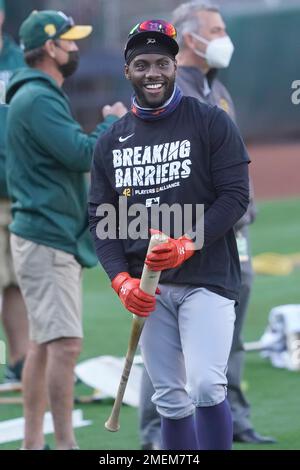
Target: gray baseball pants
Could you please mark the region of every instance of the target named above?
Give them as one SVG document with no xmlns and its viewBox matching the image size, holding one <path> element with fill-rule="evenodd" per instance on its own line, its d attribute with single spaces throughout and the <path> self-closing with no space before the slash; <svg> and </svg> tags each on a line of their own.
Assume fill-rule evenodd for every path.
<svg viewBox="0 0 300 470">
<path fill-rule="evenodd" d="M 145 365 L 155 390 L 152 400 L 160 415 L 168 418 L 179 419 L 192 414 L 195 406 L 211 406 L 219 404 L 225 399 L 227 382 L 226 376 L 227 366 L 232 340 L 235 316 L 234 301 L 221 296 L 206 289 L 193 286 L 185 286 L 165 284 L 160 284 L 161 294 L 157 296 L 157 308 L 146 321 L 141 338 L 141 349 Z"/>
</svg>

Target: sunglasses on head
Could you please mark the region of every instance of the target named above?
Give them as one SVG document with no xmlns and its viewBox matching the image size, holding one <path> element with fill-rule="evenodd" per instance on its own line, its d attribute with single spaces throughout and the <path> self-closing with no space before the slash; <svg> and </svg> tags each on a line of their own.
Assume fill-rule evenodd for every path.
<svg viewBox="0 0 300 470">
<path fill-rule="evenodd" d="M 65 33 L 75 25 L 75 23 L 72 17 L 67 17 L 65 21 L 56 31 L 52 36 L 52 38 L 57 38 L 61 35 Z"/>
<path fill-rule="evenodd" d="M 170 23 L 163 20 L 149 20 L 141 23 L 139 23 L 130 31 L 129 36 L 130 37 L 138 33 L 145 32 L 159 32 L 164 34 L 170 37 L 171 38 L 175 39 L 177 35 L 176 30 L 173 24 Z"/>
</svg>

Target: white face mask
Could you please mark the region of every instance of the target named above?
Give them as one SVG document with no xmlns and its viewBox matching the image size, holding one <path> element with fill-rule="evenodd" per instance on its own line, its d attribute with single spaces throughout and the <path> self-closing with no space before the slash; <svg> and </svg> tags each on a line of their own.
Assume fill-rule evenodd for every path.
<svg viewBox="0 0 300 470">
<path fill-rule="evenodd" d="M 202 37 L 194 33 L 191 33 L 196 39 L 208 45 L 205 53 L 202 52 L 194 48 L 194 53 L 199 56 L 205 58 L 208 65 L 213 68 L 225 68 L 229 65 L 232 55 L 234 51 L 234 47 L 232 42 L 229 36 L 220 37 L 209 41 Z"/>
</svg>

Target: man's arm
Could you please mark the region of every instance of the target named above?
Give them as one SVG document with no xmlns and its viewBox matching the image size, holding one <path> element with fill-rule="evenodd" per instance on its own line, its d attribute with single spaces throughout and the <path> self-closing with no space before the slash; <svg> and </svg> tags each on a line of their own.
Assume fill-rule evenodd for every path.
<svg viewBox="0 0 300 470">
<path fill-rule="evenodd" d="M 248 168 L 249 158 L 237 128 L 225 112 L 214 108 L 213 113 L 215 113 L 209 127 L 209 141 L 212 183 L 216 196 L 216 200 L 204 213 L 204 245 L 203 241 L 203 234 L 194 235 L 197 227 L 203 227 L 201 220 L 193 227 L 191 233 L 187 232 L 184 236 L 177 239 L 170 239 L 166 244 L 155 247 L 147 257 L 146 263 L 151 270 L 157 271 L 178 267 L 193 255 L 195 251 L 210 245 L 227 233 L 241 217 L 246 210 L 249 202 L 249 187 Z"/>
<path fill-rule="evenodd" d="M 99 260 L 112 282 L 111 284 L 126 309 L 135 314 L 146 318 L 155 308 L 155 304 L 156 300 L 154 295 L 150 295 L 140 289 L 140 279 L 132 278 L 128 271 L 128 263 L 125 256 L 122 241 L 117 238 L 112 239 L 113 234 L 118 238 L 118 207 L 117 207 L 119 195 L 113 189 L 105 172 L 101 157 L 102 157 L 101 143 L 99 141 L 95 150 L 91 173 L 91 187 L 89 197 L 89 215 L 90 229 L 94 242 L 95 249 Z M 100 229 L 98 225 L 105 219 L 112 224 L 111 230 L 115 229 L 115 234 L 111 233 L 110 238 L 103 238 L 103 229 Z M 103 205 L 105 205 L 105 211 Z"/>
<path fill-rule="evenodd" d="M 250 177 L 249 182 L 249 204 L 247 210 L 235 225 L 234 227 L 235 231 L 242 229 L 242 228 L 251 224 L 255 221 L 257 214 L 257 209 L 254 198 L 254 191 L 252 182 Z"/>
<path fill-rule="evenodd" d="M 100 136 L 117 120 L 122 117 L 127 113 L 127 109 L 122 102 L 118 101 L 112 105 L 105 105 L 102 109 L 102 113 L 104 120 L 103 122 L 97 125 L 95 129 L 89 136 L 95 138 L 95 143 Z"/>
<path fill-rule="evenodd" d="M 94 147 L 97 139 L 112 123 L 118 119 L 116 116 L 108 115 L 103 123 L 99 124 L 93 133 L 89 135 L 84 132 L 78 122 L 74 120 L 68 108 L 67 104 L 62 104 L 60 100 L 46 95 L 36 97 L 32 105 L 32 110 L 31 129 L 35 140 L 42 149 L 71 171 L 80 172 L 88 172 L 90 169 Z"/>
<path fill-rule="evenodd" d="M 246 210 L 249 202 L 248 179 L 248 169 L 246 163 L 242 163 L 231 168 L 228 168 L 221 171 L 215 172 L 216 190 L 218 196 L 216 200 L 208 210 L 204 213 L 204 246 L 208 246 L 221 237 L 225 235 L 227 231 L 233 227 L 235 223 L 239 220 Z M 228 182 L 230 179 L 230 185 Z"/>
<path fill-rule="evenodd" d="M 212 118 L 209 125 L 210 159 L 211 159 L 211 175 L 216 196 L 216 200 L 206 211 L 204 217 L 204 246 L 209 246 L 216 240 L 224 235 L 242 216 L 246 212 L 249 202 L 249 183 L 248 164 L 250 160 L 243 142 L 238 130 L 236 126 L 224 111 L 214 108 L 212 112 Z"/>
<path fill-rule="evenodd" d="M 128 264 L 124 252 L 122 241 L 118 239 L 118 202 L 119 196 L 112 187 L 105 170 L 102 159 L 103 153 L 101 142 L 99 140 L 94 153 L 91 171 L 91 185 L 89 195 L 89 201 L 88 205 L 89 215 L 89 225 L 98 259 L 112 281 L 119 272 L 128 272 Z M 115 238 L 103 238 L 98 227 L 106 216 L 114 232 Z M 104 204 L 109 204 L 111 212 L 106 215 L 100 215 Z"/>
</svg>

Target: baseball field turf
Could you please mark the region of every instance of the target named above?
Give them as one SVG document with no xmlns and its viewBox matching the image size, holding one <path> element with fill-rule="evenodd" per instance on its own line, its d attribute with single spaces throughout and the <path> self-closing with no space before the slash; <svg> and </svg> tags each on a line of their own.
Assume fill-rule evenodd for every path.
<svg viewBox="0 0 300 470">
<path fill-rule="evenodd" d="M 278 444 L 263 446 L 235 445 L 236 449 L 300 449 L 300 424 L 299 403 L 300 389 L 299 372 L 291 372 L 274 368 L 257 353 L 248 353 L 244 381 L 244 386 L 252 406 L 252 416 L 256 431 L 278 438 Z M 122 307 L 117 297 L 110 288 L 108 280 L 102 270 L 96 269 L 85 272 L 84 283 L 84 315 L 85 335 L 84 350 L 80 359 L 110 354 L 120 356 L 125 354 L 131 321 L 130 316 Z M 259 212 L 257 220 L 251 229 L 253 253 L 257 254 L 270 251 L 285 254 L 300 252 L 300 232 L 299 213 L 300 199 L 287 199 L 259 204 Z M 137 426 L 137 410 L 127 406 L 123 407 L 121 415 L 121 430 L 117 433 L 108 433 L 104 428 L 104 423 L 110 413 L 112 401 L 108 400 L 101 403 L 75 406 L 83 410 L 85 418 L 93 421 L 93 425 L 76 430 L 80 449 L 139 449 Z M 257 275 L 255 281 L 245 333 L 246 342 L 259 339 L 266 326 L 269 311 L 274 306 L 289 303 L 300 303 L 300 268 L 285 276 Z M 0 405 L 0 421 L 22 416 L 21 405 Z M 88 393 L 89 389 L 82 385 L 76 385 L 76 395 Z M 1 444 L 0 449 L 17 449 L 20 443 Z M 54 447 L 53 436 L 47 436 L 47 442 Z M 2 377 L 4 367 L 0 365 L 0 377 Z"/>
</svg>

